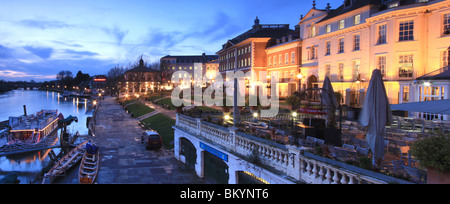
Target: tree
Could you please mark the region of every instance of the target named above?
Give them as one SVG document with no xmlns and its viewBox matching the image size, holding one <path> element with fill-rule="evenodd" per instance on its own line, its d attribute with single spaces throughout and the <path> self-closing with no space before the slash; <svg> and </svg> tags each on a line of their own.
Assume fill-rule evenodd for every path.
<svg viewBox="0 0 450 204">
<path fill-rule="evenodd" d="M 110 93 L 117 94 L 117 96 L 119 92 L 121 87 L 119 87 L 119 84 L 123 84 L 125 82 L 125 78 L 124 76 L 126 69 L 123 67 L 125 66 L 116 65 L 116 66 L 110 69 L 106 75 L 108 77 L 107 84 L 109 85 L 107 85 L 110 89 Z"/>
<path fill-rule="evenodd" d="M 56 78 L 61 87 L 59 88 L 64 89 L 71 89 L 73 84 L 73 75 L 71 71 L 60 71 L 56 76 Z"/>
<path fill-rule="evenodd" d="M 155 62 L 154 65 L 155 69 L 157 67 L 159 68 L 155 70 L 159 70 L 159 71 L 156 76 L 156 81 L 160 83 L 160 87 L 161 86 L 165 83 L 167 83 L 170 81 L 174 71 L 168 67 L 166 62 L 161 63 L 159 62 Z"/>
<path fill-rule="evenodd" d="M 90 75 L 88 74 L 84 74 L 80 71 L 79 70 L 75 78 L 74 79 L 74 84 L 77 85 L 81 84 L 82 82 L 90 80 Z"/>
</svg>

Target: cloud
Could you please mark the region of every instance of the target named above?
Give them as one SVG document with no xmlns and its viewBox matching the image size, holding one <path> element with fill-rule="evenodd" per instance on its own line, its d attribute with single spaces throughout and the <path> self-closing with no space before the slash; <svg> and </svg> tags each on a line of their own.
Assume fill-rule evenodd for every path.
<svg viewBox="0 0 450 204">
<path fill-rule="evenodd" d="M 28 78 L 45 79 L 55 79 L 56 77 L 56 75 L 46 75 L 48 76 L 42 75 L 38 75 L 28 74 L 24 72 L 11 70 L 0 70 L 0 77 L 15 78 Z"/>
<path fill-rule="evenodd" d="M 0 59 L 5 59 L 10 58 L 12 57 L 11 53 L 13 51 L 9 48 L 5 47 L 1 45 L 0 46 Z"/>
<path fill-rule="evenodd" d="M 189 34 L 183 36 L 181 32 L 176 32 L 178 31 L 172 32 L 166 32 L 162 31 L 159 29 L 151 29 L 150 32 L 145 40 L 144 44 L 154 47 L 161 47 L 170 48 L 175 46 L 179 43 L 186 39 Z"/>
<path fill-rule="evenodd" d="M 49 29 L 58 29 L 63 28 L 70 27 L 70 25 L 64 22 L 60 21 L 51 21 L 39 20 L 25 19 L 27 20 L 23 20 L 19 21 L 19 24 L 28 27 L 35 28 L 44 30 Z"/>
<path fill-rule="evenodd" d="M 74 55 L 83 56 L 94 56 L 99 55 L 98 53 L 87 51 L 77 51 L 69 49 L 67 49 L 63 51 L 65 52 L 65 53 Z"/>
<path fill-rule="evenodd" d="M 54 51 L 54 49 L 53 48 L 45 47 L 39 47 L 29 46 L 25 46 L 24 49 L 41 58 L 42 59 L 47 59 L 51 57 Z"/>
<path fill-rule="evenodd" d="M 102 30 L 109 35 L 113 37 L 116 42 L 117 45 L 121 45 L 125 37 L 129 32 L 128 30 L 123 30 L 115 26 L 115 27 L 111 29 L 112 28 L 103 28 Z"/>
</svg>

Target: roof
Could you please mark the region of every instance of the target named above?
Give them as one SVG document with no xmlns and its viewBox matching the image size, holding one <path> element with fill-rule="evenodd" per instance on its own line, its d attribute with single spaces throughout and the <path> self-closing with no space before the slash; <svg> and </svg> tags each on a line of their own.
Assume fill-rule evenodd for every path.
<svg viewBox="0 0 450 204">
<path fill-rule="evenodd" d="M 269 24 L 263 25 L 265 24 L 258 25 L 260 24 L 255 24 L 252 29 L 251 29 L 236 37 L 230 40 L 225 44 L 223 46 L 222 50 L 228 48 L 225 46 L 231 43 L 231 45 L 235 45 L 250 38 L 280 38 L 288 35 L 293 32 L 295 31 L 289 28 L 289 24 Z"/>
<path fill-rule="evenodd" d="M 445 99 L 447 100 L 441 100 L 429 101 L 419 102 L 407 103 L 401 104 L 391 105 L 391 110 L 397 110 L 415 112 L 421 112 L 428 113 L 441 114 L 450 115 L 450 99 Z"/>
<path fill-rule="evenodd" d="M 432 75 L 428 74 L 418 78 L 415 80 L 450 80 L 450 70 L 447 66 L 447 68 L 444 68 L 442 73 L 436 74 L 437 75 Z"/>
<path fill-rule="evenodd" d="M 150 131 L 145 131 L 146 134 L 150 136 L 151 135 L 158 135 L 160 134 L 155 131 L 149 130 Z"/>
<path fill-rule="evenodd" d="M 319 22 L 322 22 L 341 15 L 352 11 L 363 7 L 369 5 L 380 5 L 381 7 L 381 0 L 353 0 L 351 6 L 347 7 L 345 7 L 345 4 L 342 4 L 339 8 L 330 10 L 329 14 Z"/>
<path fill-rule="evenodd" d="M 160 59 L 175 58 L 177 61 L 177 63 L 187 63 L 204 62 L 208 62 L 213 61 L 218 59 L 220 57 L 217 55 L 208 55 L 202 54 L 204 55 L 196 55 L 178 56 L 174 56 L 168 55 Z"/>
</svg>

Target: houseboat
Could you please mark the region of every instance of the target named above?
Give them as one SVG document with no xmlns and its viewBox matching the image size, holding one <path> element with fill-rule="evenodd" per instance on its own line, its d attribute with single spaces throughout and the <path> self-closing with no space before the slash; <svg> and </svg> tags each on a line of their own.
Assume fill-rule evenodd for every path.
<svg viewBox="0 0 450 204">
<path fill-rule="evenodd" d="M 26 116 L 12 117 L 9 118 L 10 132 L 8 139 L 8 144 L 13 144 L 18 142 L 27 143 L 38 143 L 42 139 L 51 134 L 58 129 L 58 120 L 64 117 L 60 114 L 58 115 L 58 110 L 43 110 L 35 114 Z"/>
</svg>

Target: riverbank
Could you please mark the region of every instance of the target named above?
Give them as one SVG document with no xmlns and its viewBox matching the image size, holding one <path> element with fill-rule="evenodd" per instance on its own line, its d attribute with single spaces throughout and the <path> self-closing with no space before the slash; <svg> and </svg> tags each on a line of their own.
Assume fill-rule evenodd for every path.
<svg viewBox="0 0 450 204">
<path fill-rule="evenodd" d="M 197 176 L 194 171 L 190 169 L 173 157 L 173 152 L 165 150 L 167 149 L 147 151 L 141 142 L 140 137 L 143 131 L 139 125 L 137 119 L 131 117 L 119 104 L 115 103 L 115 98 L 109 97 L 105 97 L 105 99 L 100 101 L 97 116 L 97 122 L 95 125 L 95 137 L 89 137 L 99 146 L 101 159 L 98 177 L 95 183 L 106 184 L 110 183 L 119 184 L 196 184 L 205 183 L 205 181 Z M 66 182 L 68 183 L 78 183 L 77 178 L 73 177 Z"/>
</svg>

